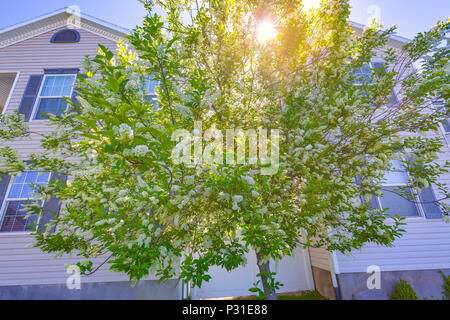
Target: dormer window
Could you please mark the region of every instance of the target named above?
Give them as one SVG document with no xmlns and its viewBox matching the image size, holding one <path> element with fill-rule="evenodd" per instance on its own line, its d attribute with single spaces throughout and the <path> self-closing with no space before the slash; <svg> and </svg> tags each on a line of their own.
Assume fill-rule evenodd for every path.
<svg viewBox="0 0 450 320">
<path fill-rule="evenodd" d="M 79 42 L 80 40 L 80 36 L 79 32 L 73 29 L 64 29 L 56 32 L 52 37 L 50 42 L 53 43 L 70 43 Z"/>
</svg>

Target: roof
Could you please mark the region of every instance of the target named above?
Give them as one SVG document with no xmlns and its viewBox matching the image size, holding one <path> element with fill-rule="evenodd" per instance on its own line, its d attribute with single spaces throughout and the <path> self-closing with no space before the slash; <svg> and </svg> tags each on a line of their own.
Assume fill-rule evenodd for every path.
<svg viewBox="0 0 450 320">
<path fill-rule="evenodd" d="M 7 46 L 12 44 L 32 37 L 47 31 L 51 29 L 66 25 L 69 18 L 75 15 L 80 18 L 81 27 L 110 39 L 116 41 L 120 38 L 124 38 L 130 30 L 108 22 L 85 13 L 74 13 L 73 8 L 69 7 L 65 7 L 56 11 L 49 13 L 27 21 L 10 26 L 0 30 L 0 48 Z M 397 48 L 401 48 L 406 43 L 411 40 L 397 35 L 391 35 L 387 44 Z M 365 25 L 349 21 L 355 31 L 360 32 L 364 31 Z"/>
<path fill-rule="evenodd" d="M 84 13 L 75 12 L 72 7 L 66 7 L 30 20 L 7 27 L 0 30 L 0 48 L 25 40 L 53 29 L 67 25 L 69 21 L 76 21 L 80 23 L 79 27 L 98 34 L 115 41 L 121 38 L 125 38 L 126 34 L 130 32 L 130 30 Z"/>
<path fill-rule="evenodd" d="M 388 41 L 388 45 L 395 47 L 399 49 L 405 44 L 411 41 L 410 39 L 394 34 L 392 34 L 391 36 L 390 34 Z M 350 25 L 354 28 L 353 29 L 359 32 L 362 32 L 366 26 L 362 24 L 350 21 Z"/>
</svg>

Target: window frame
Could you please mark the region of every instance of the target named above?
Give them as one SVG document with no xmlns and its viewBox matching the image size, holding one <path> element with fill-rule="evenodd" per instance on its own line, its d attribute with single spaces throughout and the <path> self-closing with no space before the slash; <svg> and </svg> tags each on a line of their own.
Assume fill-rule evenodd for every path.
<svg viewBox="0 0 450 320">
<path fill-rule="evenodd" d="M 10 198 L 8 197 L 13 184 L 14 184 L 14 178 L 17 176 L 11 176 L 6 192 L 5 191 L 5 196 L 0 205 L 0 230 L 3 225 L 4 220 L 6 212 L 8 202 L 31 201 L 32 199 L 26 198 Z M 1 235 L 22 234 L 29 234 L 34 231 L 30 231 L 25 230 L 23 231 L 0 231 L 0 236 Z M 26 172 L 31 172 L 36 171 L 41 172 L 45 172 L 49 173 L 48 178 L 46 184 L 51 180 L 52 173 L 48 171 L 34 170 L 26 170 L 21 173 L 22 175 Z M 40 201 L 41 208 L 44 206 L 45 200 L 34 199 L 36 201 Z M 36 224 L 38 225 L 41 217 L 37 217 Z"/>
<path fill-rule="evenodd" d="M 412 189 L 406 181 L 405 183 L 381 183 L 381 188 L 386 187 L 405 187 L 409 188 L 412 196 L 415 202 L 412 202 L 418 212 L 418 216 L 399 216 L 408 220 L 427 220 L 425 213 L 422 206 L 420 198 L 416 191 Z M 381 197 L 379 196 L 373 195 L 377 204 L 381 210 L 385 209 L 382 204 Z M 386 216 L 387 221 L 393 221 L 393 217 L 389 215 Z M 408 180 L 409 176 L 408 172 L 405 169 L 404 173 L 405 173 Z M 401 160 L 404 166 L 404 158 L 400 158 L 396 160 Z M 391 191 L 387 191 L 379 190 L 386 193 Z"/>
<path fill-rule="evenodd" d="M 76 74 L 44 74 L 42 79 L 38 93 L 36 97 L 36 101 L 34 103 L 30 117 L 30 121 L 48 121 L 48 119 L 36 119 L 37 114 L 40 103 L 42 99 L 69 99 L 72 97 L 74 90 L 76 78 Z M 70 95 L 68 96 L 41 96 L 42 91 L 47 77 L 66 77 L 68 76 L 73 77 L 73 82 L 71 88 Z M 68 105 L 66 105 L 66 109 L 63 111 L 67 111 L 68 107 Z"/>
<path fill-rule="evenodd" d="M 383 59 L 377 58 L 378 59 L 371 60 L 368 65 L 370 72 L 368 76 L 370 81 L 370 76 L 372 73 L 372 69 L 373 69 L 377 68 L 373 65 L 376 63 L 382 63 L 384 66 L 385 62 Z M 374 83 L 371 81 L 365 83 L 363 82 L 357 82 L 359 83 L 353 82 L 353 85 L 358 86 L 359 88 L 365 84 L 370 86 L 371 85 Z M 392 88 L 391 89 L 391 95 L 395 96 L 394 97 L 398 104 L 398 100 L 399 101 L 397 93 L 395 89 L 395 87 L 394 87 Z M 390 102 L 384 105 L 382 106 L 389 109 L 389 106 Z"/>
<path fill-rule="evenodd" d="M 382 187 L 400 187 L 404 186 L 409 188 L 413 197 L 415 202 L 416 201 L 420 203 L 412 202 L 412 203 L 415 207 L 418 213 L 418 215 L 414 216 L 399 216 L 408 219 L 426 219 L 426 217 L 423 211 L 422 204 L 421 206 L 420 200 L 416 192 L 407 184 L 383 184 Z M 381 197 L 377 196 L 375 196 L 378 205 L 382 210 L 385 209 L 382 204 Z M 392 216 L 388 215 L 387 214 L 388 218 L 389 219 L 393 220 Z M 389 192 L 391 191 L 386 191 L 380 190 L 383 192 Z"/>
</svg>

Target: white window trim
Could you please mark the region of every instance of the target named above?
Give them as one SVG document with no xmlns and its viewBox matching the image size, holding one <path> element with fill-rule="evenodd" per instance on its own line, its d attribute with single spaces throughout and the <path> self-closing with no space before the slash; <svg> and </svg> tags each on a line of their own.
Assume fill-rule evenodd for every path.
<svg viewBox="0 0 450 320">
<path fill-rule="evenodd" d="M 30 118 L 30 122 L 44 122 L 49 120 L 47 119 L 35 119 L 38 107 L 39 107 L 40 100 L 43 98 L 56 98 L 54 99 L 63 98 L 71 98 L 73 94 L 75 81 L 76 81 L 76 74 L 44 74 L 43 78 L 41 82 L 39 91 L 35 102 L 34 103 Z M 74 83 L 72 86 L 71 91 L 69 96 L 41 96 L 41 93 L 43 89 L 46 78 L 50 76 L 53 76 L 51 77 L 58 76 L 60 77 L 65 76 L 73 76 L 74 78 Z M 65 111 L 69 108 L 67 104 Z"/>
<path fill-rule="evenodd" d="M 7 206 L 7 202 L 18 201 L 26 201 L 30 199 L 18 198 L 8 198 L 8 195 L 12 186 L 14 181 L 14 177 L 12 175 L 6 191 L 5 196 L 1 204 L 0 209 L 0 229 L 4 221 Z M 17 234 L 21 235 L 26 234 L 30 234 L 33 232 L 31 231 L 18 231 L 6 232 L 0 231 L 0 235 L 12 235 Z M 41 199 L 41 206 L 43 207 L 45 201 Z M 47 183 L 50 181 L 51 177 L 51 171 L 50 173 L 47 182 Z M 38 225 L 40 221 L 40 217 L 38 217 L 38 219 L 36 223 Z M 27 171 L 38 171 L 36 170 L 24 170 Z M 36 199 L 34 200 L 38 200 L 40 199 Z"/>
</svg>

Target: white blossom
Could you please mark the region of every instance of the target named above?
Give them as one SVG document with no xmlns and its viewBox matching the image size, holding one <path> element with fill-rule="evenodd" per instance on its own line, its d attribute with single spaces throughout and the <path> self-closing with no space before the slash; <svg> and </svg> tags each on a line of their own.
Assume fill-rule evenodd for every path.
<svg viewBox="0 0 450 320">
<path fill-rule="evenodd" d="M 243 176 L 242 179 L 243 180 L 248 183 L 248 184 L 253 185 L 255 184 L 255 180 L 250 176 Z"/>
<path fill-rule="evenodd" d="M 131 137 L 133 134 L 133 129 L 127 124 L 122 123 L 119 127 L 119 134 L 122 136 L 126 136 Z"/>
<path fill-rule="evenodd" d="M 146 145 L 137 145 L 133 150 L 133 154 L 137 156 L 144 156 L 148 153 L 149 149 Z"/>
</svg>

